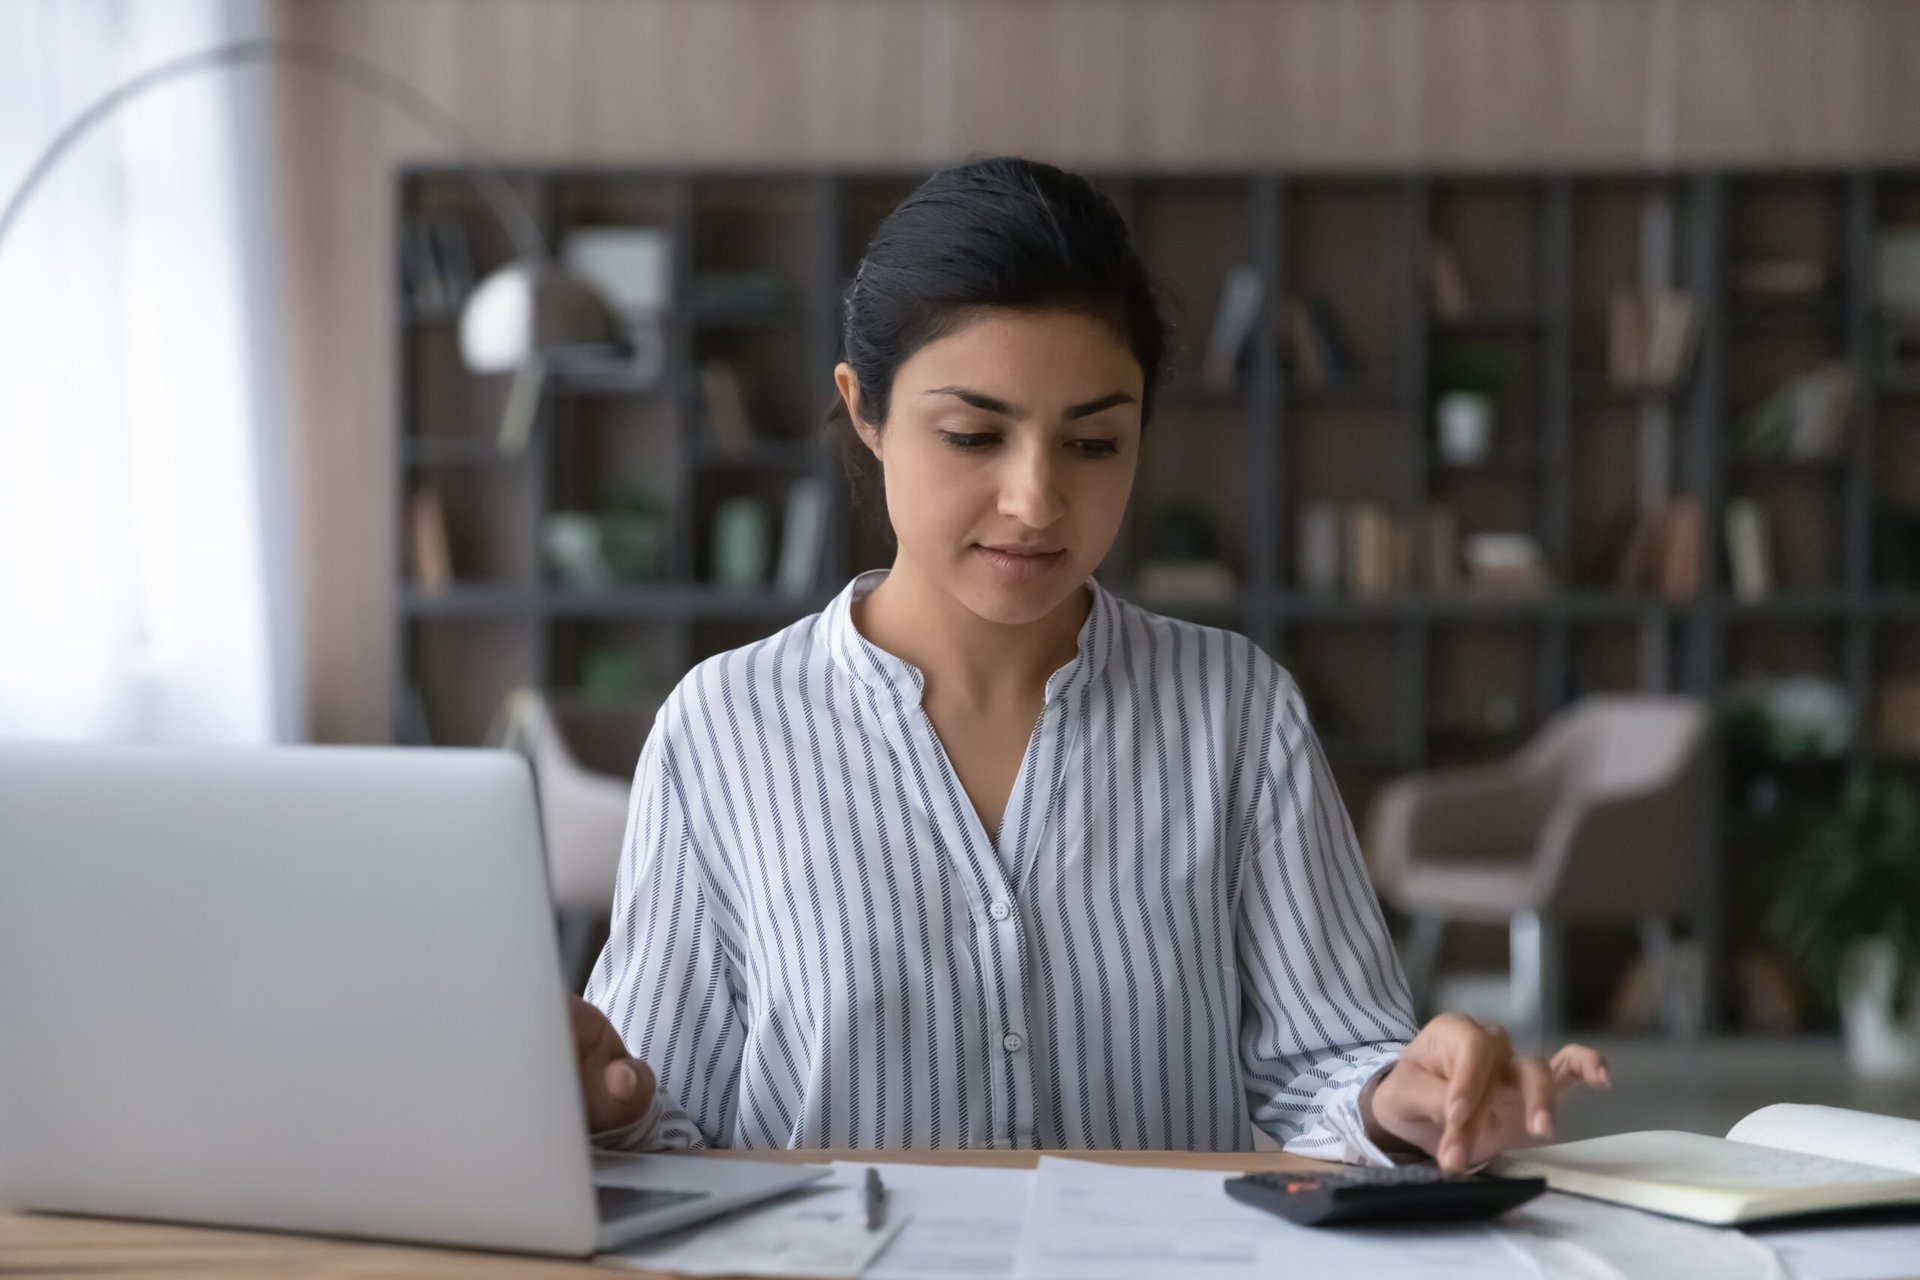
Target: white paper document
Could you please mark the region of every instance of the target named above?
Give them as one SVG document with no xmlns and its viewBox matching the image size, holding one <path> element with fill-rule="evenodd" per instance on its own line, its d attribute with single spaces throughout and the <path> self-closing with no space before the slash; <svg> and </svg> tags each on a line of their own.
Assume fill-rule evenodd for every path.
<svg viewBox="0 0 1920 1280">
<path fill-rule="evenodd" d="M 1496 1219 L 1495 1229 L 1503 1240 L 1536 1263 L 1545 1276 L 1575 1280 L 1785 1280 L 1788 1274 L 1769 1249 L 1731 1228 L 1700 1225 L 1621 1206 L 1550 1191 Z"/>
<path fill-rule="evenodd" d="M 887 1190 L 888 1214 L 903 1214 L 908 1224 L 864 1271 L 864 1280 L 1006 1280 L 1012 1272 L 1033 1176 L 1032 1170 L 876 1163 Z M 865 1175 L 864 1163 L 835 1162 L 835 1180 L 857 1184 Z"/>
<path fill-rule="evenodd" d="M 857 1180 L 831 1175 L 827 1180 L 761 1206 L 720 1217 L 597 1257 L 601 1264 L 706 1275 L 858 1277 L 909 1220 L 890 1205 L 884 1226 L 868 1231 Z"/>
<path fill-rule="evenodd" d="M 1903 1224 L 1835 1225 L 1785 1230 L 1755 1230 L 1751 1238 L 1771 1248 L 1795 1280 L 1909 1280 L 1920 1275 L 1920 1223 Z"/>
<path fill-rule="evenodd" d="M 1320 1229 L 1300 1226 L 1229 1198 L 1222 1187 L 1228 1173 L 1114 1166 L 1087 1161 L 1042 1157 L 1036 1173 L 1014 1273 L 1015 1280 L 1236 1280 L 1327 1274 L 1393 1280 L 1398 1277 L 1469 1276 L 1474 1280 L 1531 1280 L 1539 1273 L 1483 1226 Z"/>
</svg>

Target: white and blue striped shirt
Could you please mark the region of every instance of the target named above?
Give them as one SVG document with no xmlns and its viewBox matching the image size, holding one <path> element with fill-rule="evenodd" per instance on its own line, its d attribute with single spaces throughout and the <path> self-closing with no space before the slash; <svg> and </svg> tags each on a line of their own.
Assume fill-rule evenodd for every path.
<svg viewBox="0 0 1920 1280">
<path fill-rule="evenodd" d="M 603 1147 L 1251 1149 L 1256 1125 L 1301 1155 L 1388 1164 L 1366 1136 L 1356 1100 L 1362 1086 L 1415 1032 L 1407 990 L 1345 812 L 1291 676 L 1243 635 L 1151 614 L 1097 584 L 1075 657 L 1052 675 L 996 839 L 988 836 L 921 707 L 922 672 L 870 643 L 853 624 L 850 605 L 886 576 L 878 569 L 854 577 L 828 607 L 759 642 L 702 661 L 679 683 L 656 718 L 637 768 L 608 941 L 585 991 L 660 1081 L 654 1108 L 638 1124 L 594 1136 Z"/>
</svg>

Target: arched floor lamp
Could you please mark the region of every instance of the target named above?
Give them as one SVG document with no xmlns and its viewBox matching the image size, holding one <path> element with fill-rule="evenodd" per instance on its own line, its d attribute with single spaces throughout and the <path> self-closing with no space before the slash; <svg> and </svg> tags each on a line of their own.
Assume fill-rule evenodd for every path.
<svg viewBox="0 0 1920 1280">
<path fill-rule="evenodd" d="M 401 79 L 368 62 L 325 46 L 276 38 L 256 38 L 221 44 L 160 64 L 115 87 L 90 104 L 43 149 L 0 211 L 0 249 L 30 198 L 66 152 L 95 125 L 129 101 L 165 83 L 203 72 L 254 64 L 274 64 L 320 72 L 365 91 L 401 111 L 430 132 L 454 156 L 511 241 L 517 259 L 489 274 L 471 293 L 462 308 L 459 331 L 462 360 L 474 373 L 514 373 L 499 435 L 499 450 L 508 456 L 521 453 L 530 437 L 550 364 L 564 353 L 591 349 L 625 356 L 634 344 L 612 307 L 592 284 L 556 263 L 528 206 L 478 140 L 452 116 Z"/>
</svg>

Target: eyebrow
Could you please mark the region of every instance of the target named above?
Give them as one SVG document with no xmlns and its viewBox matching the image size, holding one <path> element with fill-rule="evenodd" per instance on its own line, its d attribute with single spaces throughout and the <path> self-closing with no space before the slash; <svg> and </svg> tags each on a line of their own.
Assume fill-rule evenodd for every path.
<svg viewBox="0 0 1920 1280">
<path fill-rule="evenodd" d="M 1024 412 L 1006 402 L 978 391 L 958 386 L 947 386 L 928 390 L 925 395 L 951 395 L 976 408 L 1005 417 L 1016 418 L 1024 416 Z M 1068 420 L 1086 417 L 1117 405 L 1133 403 L 1135 398 L 1126 392 L 1116 391 L 1100 398 L 1069 407 L 1064 415 Z"/>
</svg>

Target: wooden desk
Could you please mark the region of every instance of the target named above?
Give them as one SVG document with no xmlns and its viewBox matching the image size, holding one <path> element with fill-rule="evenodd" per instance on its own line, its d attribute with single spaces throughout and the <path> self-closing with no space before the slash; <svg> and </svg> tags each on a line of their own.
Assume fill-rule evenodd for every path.
<svg viewBox="0 0 1920 1280">
<path fill-rule="evenodd" d="M 207 1274 L 222 1280 L 356 1278 L 516 1278 L 604 1276 L 610 1273 L 586 1263 L 439 1248 L 364 1243 L 337 1239 L 118 1220 L 17 1213 L 0 1206 L 0 1275 L 85 1272 L 102 1280 Z M 878 1152 L 805 1150 L 714 1152 L 713 1157 L 826 1162 L 837 1159 L 1004 1168 L 1032 1168 L 1041 1152 L 903 1151 Z M 1317 1168 L 1320 1162 L 1277 1153 L 1053 1152 L 1121 1164 L 1234 1172 Z M 623 1270 L 617 1274 L 660 1277 L 663 1273 Z"/>
</svg>

